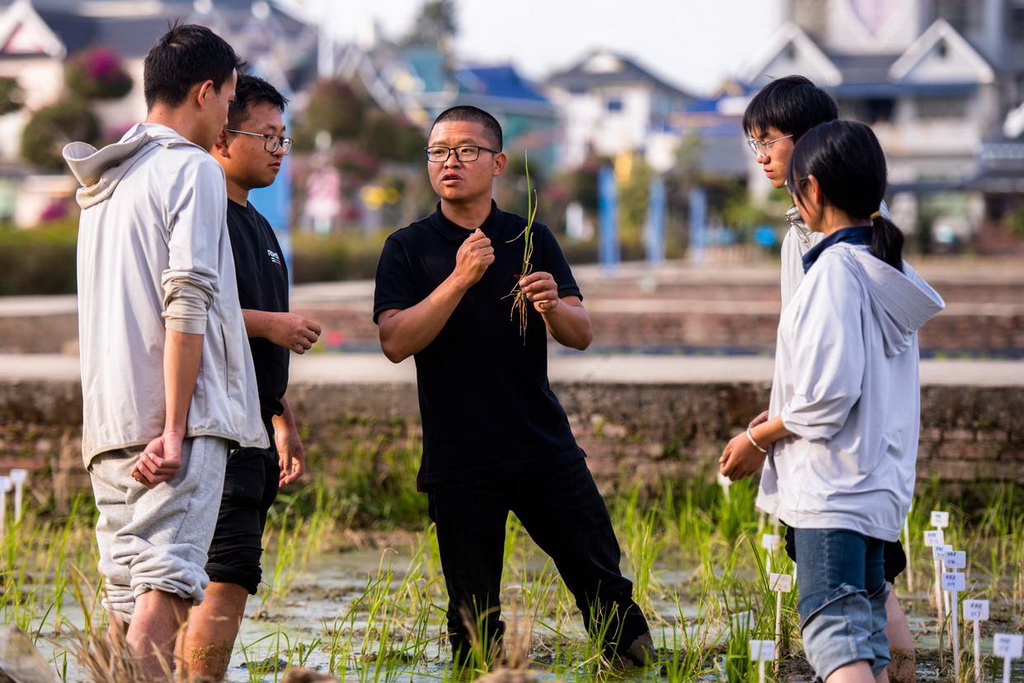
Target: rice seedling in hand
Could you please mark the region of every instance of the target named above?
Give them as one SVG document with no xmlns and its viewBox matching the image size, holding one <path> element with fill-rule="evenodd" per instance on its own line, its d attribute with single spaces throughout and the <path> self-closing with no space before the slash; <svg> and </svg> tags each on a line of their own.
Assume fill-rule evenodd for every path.
<svg viewBox="0 0 1024 683">
<path fill-rule="evenodd" d="M 508 243 L 516 242 L 521 236 L 524 241 L 524 248 L 522 265 L 513 288 L 506 298 L 511 297 L 513 301 L 509 319 L 514 319 L 518 316 L 519 331 L 525 343 L 525 337 L 528 321 L 528 314 L 530 303 L 520 284 L 522 279 L 532 273 L 533 235 L 533 224 L 538 207 L 536 190 L 532 188 L 528 164 L 528 157 L 525 157 L 525 173 L 527 184 L 527 222 L 523 231 Z"/>
</svg>

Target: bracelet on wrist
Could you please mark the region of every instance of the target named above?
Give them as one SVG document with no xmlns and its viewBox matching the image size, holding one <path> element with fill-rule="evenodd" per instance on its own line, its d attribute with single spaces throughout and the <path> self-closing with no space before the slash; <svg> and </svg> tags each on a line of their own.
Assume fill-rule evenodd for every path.
<svg viewBox="0 0 1024 683">
<path fill-rule="evenodd" d="M 746 430 L 746 435 L 751 444 L 759 451 L 765 454 L 768 452 L 767 449 L 758 444 L 754 437 L 752 433 L 751 428 L 748 427 Z"/>
</svg>

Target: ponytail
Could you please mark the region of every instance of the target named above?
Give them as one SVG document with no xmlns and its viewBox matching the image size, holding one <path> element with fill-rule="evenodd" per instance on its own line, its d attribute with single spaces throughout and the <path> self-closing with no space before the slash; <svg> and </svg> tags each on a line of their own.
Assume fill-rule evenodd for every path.
<svg viewBox="0 0 1024 683">
<path fill-rule="evenodd" d="M 872 214 L 872 233 L 870 251 L 875 257 L 885 262 L 903 273 L 902 249 L 905 241 L 903 233 L 896 225 L 879 211 Z"/>
</svg>

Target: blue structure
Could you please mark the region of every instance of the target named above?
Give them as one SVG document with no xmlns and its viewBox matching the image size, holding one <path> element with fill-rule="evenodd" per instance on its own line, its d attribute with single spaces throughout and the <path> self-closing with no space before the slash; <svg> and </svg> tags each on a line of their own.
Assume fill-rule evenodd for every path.
<svg viewBox="0 0 1024 683">
<path fill-rule="evenodd" d="M 620 261 L 620 250 L 618 230 L 617 201 L 617 186 L 613 168 L 609 165 L 605 165 L 600 168 L 598 182 L 599 195 L 598 199 L 599 211 L 599 261 L 606 270 L 613 271 L 618 265 Z"/>
<path fill-rule="evenodd" d="M 693 187 L 689 194 L 690 242 L 689 256 L 692 264 L 702 264 L 706 259 L 707 236 L 706 215 L 707 211 L 707 194 L 703 187 Z"/>
<path fill-rule="evenodd" d="M 648 211 L 645 229 L 645 237 L 646 255 L 648 264 L 655 266 L 663 263 L 665 259 L 665 184 L 662 177 L 656 176 L 651 179 L 649 193 Z"/>
</svg>

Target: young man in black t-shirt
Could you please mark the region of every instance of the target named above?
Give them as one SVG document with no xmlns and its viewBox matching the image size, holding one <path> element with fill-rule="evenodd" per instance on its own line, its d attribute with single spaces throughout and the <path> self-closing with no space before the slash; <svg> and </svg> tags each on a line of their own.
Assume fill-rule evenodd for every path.
<svg viewBox="0 0 1024 683">
<path fill-rule="evenodd" d="M 192 611 L 184 642 L 184 655 L 191 675 L 223 679 L 249 594 L 255 594 L 261 579 L 261 542 L 267 514 L 280 486 L 295 480 L 304 472 L 304 452 L 285 393 L 288 379 L 289 353 L 305 353 L 318 339 L 321 329 L 316 323 L 288 311 L 288 274 L 280 246 L 270 225 L 248 201 L 248 191 L 272 184 L 290 147 L 282 117 L 287 100 L 268 82 L 246 74 L 238 78 L 236 97 L 228 112 L 228 124 L 212 152 L 225 172 L 228 199 L 227 222 L 234 258 L 241 306 L 255 366 L 263 422 L 274 449 L 240 448 L 229 453 L 219 516 L 206 567 L 210 580 L 205 600 Z"/>
<path fill-rule="evenodd" d="M 506 165 L 500 126 L 491 115 L 475 107 L 457 106 L 443 112 L 433 123 L 426 152 L 430 183 L 440 199 L 435 213 L 389 236 L 383 249 L 376 276 L 374 313 L 384 354 L 395 363 L 415 357 L 424 442 L 419 485 L 427 493 L 430 518 L 436 523 L 442 568 L 449 597 L 448 632 L 456 664 L 464 664 L 471 653 L 469 624 L 476 628 L 484 643 L 498 643 L 503 632 L 499 598 L 506 519 L 512 510 L 538 545 L 551 556 L 580 609 L 589 632 L 601 642 L 607 657 L 642 664 L 650 660 L 654 649 L 645 618 L 632 598 L 632 585 L 619 571 L 620 550 L 605 506 L 571 432 L 567 417 L 547 382 L 547 333 L 562 345 L 584 350 L 592 341 L 591 323 L 576 282 L 554 237 L 545 225 L 534 223 L 532 273 L 521 276 L 525 219 L 499 210 L 491 199 L 493 182 Z M 528 299 L 526 331 L 522 336 L 508 295 L 518 283 Z"/>
</svg>

